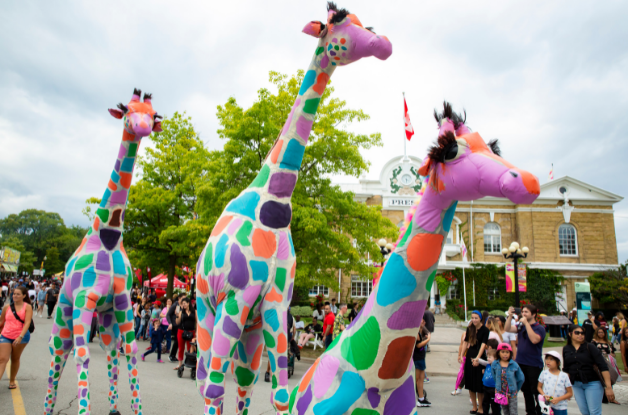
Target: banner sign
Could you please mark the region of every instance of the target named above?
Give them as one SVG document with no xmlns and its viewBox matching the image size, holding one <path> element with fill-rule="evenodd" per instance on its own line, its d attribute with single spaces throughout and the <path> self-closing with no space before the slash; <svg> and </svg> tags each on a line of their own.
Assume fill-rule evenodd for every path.
<svg viewBox="0 0 628 415">
<path fill-rule="evenodd" d="M 515 292 L 514 285 L 514 264 L 510 263 L 506 263 L 505 265 L 506 287 L 506 292 L 509 293 L 513 293 Z"/>
<path fill-rule="evenodd" d="M 576 282 L 575 285 L 576 303 L 578 323 L 580 325 L 587 319 L 587 315 L 591 308 L 591 301 L 590 284 L 585 282 Z"/>
<path fill-rule="evenodd" d="M 19 251 L 6 247 L 2 247 L 0 250 L 0 262 L 11 264 L 19 264 L 19 261 L 21 254 Z"/>
<path fill-rule="evenodd" d="M 510 263 L 506 263 L 505 268 L 506 266 L 506 293 L 514 293 L 515 291 L 514 287 L 515 281 L 514 264 Z M 519 292 L 527 292 L 527 271 L 526 264 L 518 264 L 518 278 Z"/>
<path fill-rule="evenodd" d="M 527 290 L 527 269 L 526 264 L 524 264 L 520 263 L 519 265 L 518 263 L 518 276 L 519 292 L 526 292 Z"/>
</svg>

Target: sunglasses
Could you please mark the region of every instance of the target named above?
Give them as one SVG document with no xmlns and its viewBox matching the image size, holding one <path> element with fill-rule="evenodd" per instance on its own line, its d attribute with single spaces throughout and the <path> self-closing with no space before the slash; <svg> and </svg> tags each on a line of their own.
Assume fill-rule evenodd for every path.
<svg viewBox="0 0 628 415">
<path fill-rule="evenodd" d="M 574 331 L 573 334 L 578 335 L 584 335 L 584 332 L 582 331 Z"/>
</svg>

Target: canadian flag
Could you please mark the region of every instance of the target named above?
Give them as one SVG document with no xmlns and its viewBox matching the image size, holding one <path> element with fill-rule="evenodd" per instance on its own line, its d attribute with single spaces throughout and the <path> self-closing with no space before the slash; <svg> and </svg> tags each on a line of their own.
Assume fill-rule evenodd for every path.
<svg viewBox="0 0 628 415">
<path fill-rule="evenodd" d="M 409 142 L 414 134 L 414 130 L 411 123 L 405 98 L 405 93 L 404 95 L 404 117 L 405 129 L 406 137 Z"/>
</svg>

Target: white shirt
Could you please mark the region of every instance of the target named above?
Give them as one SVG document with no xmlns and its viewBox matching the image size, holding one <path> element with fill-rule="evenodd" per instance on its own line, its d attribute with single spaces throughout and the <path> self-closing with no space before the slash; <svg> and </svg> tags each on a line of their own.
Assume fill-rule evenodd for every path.
<svg viewBox="0 0 628 415">
<path fill-rule="evenodd" d="M 320 321 L 323 321 L 324 317 L 324 312 L 319 313 L 318 310 L 314 310 L 313 313 L 313 319 L 316 319 Z"/>
<path fill-rule="evenodd" d="M 335 314 L 337 314 L 338 308 L 336 305 L 330 305 L 331 312 Z"/>
<path fill-rule="evenodd" d="M 296 329 L 304 329 L 305 326 L 304 321 L 302 321 L 296 322 L 295 320 L 295 325 Z"/>
<path fill-rule="evenodd" d="M 567 392 L 566 388 L 572 386 L 569 377 L 566 373 L 561 371 L 558 376 L 551 374 L 546 368 L 540 375 L 538 381 L 543 384 L 542 388 L 545 395 L 548 395 L 554 397 L 559 397 L 565 395 Z M 568 401 L 565 400 L 549 406 L 559 410 L 568 408 Z"/>
<path fill-rule="evenodd" d="M 503 334 L 502 332 L 503 341 L 509 344 L 510 344 L 511 341 L 517 341 L 517 333 L 505 332 Z"/>
</svg>

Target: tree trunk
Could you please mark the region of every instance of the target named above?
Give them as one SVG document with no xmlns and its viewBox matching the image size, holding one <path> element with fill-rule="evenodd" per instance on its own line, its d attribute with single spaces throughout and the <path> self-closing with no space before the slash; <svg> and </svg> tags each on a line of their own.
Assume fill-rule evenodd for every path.
<svg viewBox="0 0 628 415">
<path fill-rule="evenodd" d="M 172 298 L 173 294 L 173 289 L 175 273 L 176 260 L 176 256 L 172 255 L 169 257 L 168 276 L 168 281 L 166 293 L 166 297 L 168 298 Z"/>
</svg>

